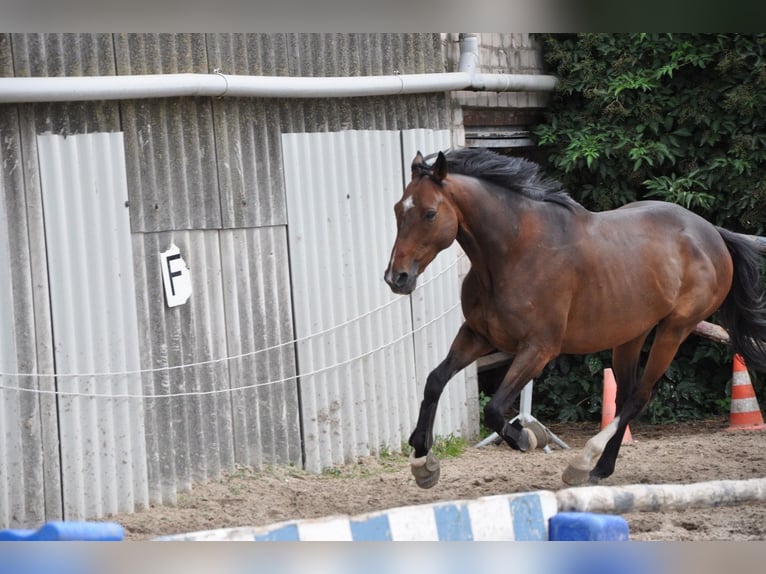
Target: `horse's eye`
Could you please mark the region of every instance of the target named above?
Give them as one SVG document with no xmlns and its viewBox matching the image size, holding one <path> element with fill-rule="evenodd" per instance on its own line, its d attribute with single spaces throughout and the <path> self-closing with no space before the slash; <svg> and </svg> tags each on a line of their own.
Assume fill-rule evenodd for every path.
<svg viewBox="0 0 766 574">
<path fill-rule="evenodd" d="M 427 221 L 433 221 L 435 220 L 437 215 L 437 211 L 432 209 L 427 211 L 426 211 L 423 217 Z"/>
</svg>

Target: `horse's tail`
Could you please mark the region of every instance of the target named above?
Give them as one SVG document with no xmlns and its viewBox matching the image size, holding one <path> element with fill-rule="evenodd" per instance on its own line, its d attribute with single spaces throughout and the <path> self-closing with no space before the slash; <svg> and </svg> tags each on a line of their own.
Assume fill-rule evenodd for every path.
<svg viewBox="0 0 766 574">
<path fill-rule="evenodd" d="M 766 293 L 762 275 L 766 254 L 763 247 L 751 237 L 717 227 L 732 257 L 734 272 L 732 286 L 728 295 L 719 310 L 720 319 L 729 334 L 733 350 L 743 356 L 747 364 L 758 370 L 766 371 Z"/>
</svg>

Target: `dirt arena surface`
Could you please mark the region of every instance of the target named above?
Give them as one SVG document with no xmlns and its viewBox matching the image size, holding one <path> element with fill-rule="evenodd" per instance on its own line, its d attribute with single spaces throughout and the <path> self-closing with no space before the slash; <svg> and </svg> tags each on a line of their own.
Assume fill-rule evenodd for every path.
<svg viewBox="0 0 766 574">
<path fill-rule="evenodd" d="M 313 475 L 293 468 L 279 467 L 257 472 L 241 469 L 225 476 L 222 480 L 195 487 L 192 492 L 180 495 L 177 507 L 158 506 L 133 514 L 108 517 L 125 527 L 127 540 L 148 540 L 157 536 L 218 528 L 267 525 L 279 521 L 343 514 L 354 515 L 400 506 L 538 490 L 557 490 L 566 487 L 559 478 L 573 452 L 555 448 L 548 454 L 539 449 L 525 454 L 513 451 L 504 445 L 491 445 L 481 448 L 468 447 L 459 457 L 441 459 L 441 480 L 432 490 L 423 490 L 416 486 L 411 476 L 407 459 L 400 455 L 364 458 L 357 463 L 331 469 L 320 475 Z M 600 483 L 607 485 L 687 483 L 732 479 L 766 478 L 766 431 L 725 432 L 728 421 L 707 421 L 690 424 L 630 427 L 635 442 L 622 448 L 614 475 Z M 671 541 L 766 540 L 766 502 L 733 506 L 662 512 L 638 512 L 625 515 L 629 523 L 631 539 Z M 594 424 L 582 425 L 551 425 L 550 429 L 573 449 L 581 447 L 598 429 Z"/>
</svg>

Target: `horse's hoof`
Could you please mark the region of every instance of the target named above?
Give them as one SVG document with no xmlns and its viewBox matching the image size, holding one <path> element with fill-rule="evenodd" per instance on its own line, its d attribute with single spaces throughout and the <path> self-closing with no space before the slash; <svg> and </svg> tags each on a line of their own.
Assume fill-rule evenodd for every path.
<svg viewBox="0 0 766 574">
<path fill-rule="evenodd" d="M 440 464 L 438 460 L 430 449 L 425 456 L 419 457 L 414 457 L 414 451 L 410 453 L 410 458 L 411 471 L 415 479 L 418 486 L 424 489 L 429 489 L 439 482 L 440 474 Z"/>
<path fill-rule="evenodd" d="M 523 452 L 536 448 L 537 444 L 537 440 L 533 431 L 522 426 L 518 420 L 506 423 L 502 436 L 511 448 Z"/>
<path fill-rule="evenodd" d="M 524 428 L 521 432 L 522 436 L 526 438 L 527 448 L 522 450 L 522 452 L 526 452 L 528 450 L 533 450 L 537 448 L 538 442 L 536 434 L 532 430 L 528 428 Z M 525 442 L 523 438 L 520 442 L 520 443 Z"/>
<path fill-rule="evenodd" d="M 570 464 L 565 470 L 562 475 L 562 481 L 569 486 L 576 486 L 584 484 L 591 479 L 590 469 L 581 469 Z"/>
<path fill-rule="evenodd" d="M 547 429 L 537 420 L 531 420 L 524 423 L 524 428 L 532 432 L 535 440 L 530 440 L 530 449 L 547 447 L 549 440 Z"/>
</svg>

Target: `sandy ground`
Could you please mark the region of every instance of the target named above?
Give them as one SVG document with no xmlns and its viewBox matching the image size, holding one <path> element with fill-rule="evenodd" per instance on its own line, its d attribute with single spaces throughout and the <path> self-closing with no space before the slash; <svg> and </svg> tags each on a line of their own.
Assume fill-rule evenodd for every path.
<svg viewBox="0 0 766 574">
<path fill-rule="evenodd" d="M 191 493 L 180 495 L 177 507 L 157 506 L 134 514 L 109 517 L 125 527 L 127 540 L 146 540 L 157 536 L 217 528 L 265 525 L 285 520 L 343 514 L 354 515 L 400 506 L 537 490 L 557 490 L 565 487 L 560 476 L 573 452 L 555 448 L 549 454 L 539 449 L 525 454 L 513 451 L 504 445 L 491 445 L 481 448 L 468 447 L 459 457 L 442 459 L 441 481 L 431 490 L 423 490 L 415 486 L 405 456 L 391 455 L 379 459 L 371 457 L 315 475 L 292 468 L 270 468 L 260 472 L 240 469 L 215 482 L 196 486 Z M 600 483 L 606 485 L 690 483 L 714 480 L 760 478 L 766 477 L 766 431 L 725 432 L 727 420 L 680 425 L 631 426 L 634 443 L 622 447 L 615 474 Z M 766 505 L 765 501 L 737 506 L 662 512 L 639 512 L 626 515 L 632 540 L 766 540 Z M 551 425 L 550 429 L 574 449 L 582 446 L 598 427 L 591 425 Z"/>
</svg>

